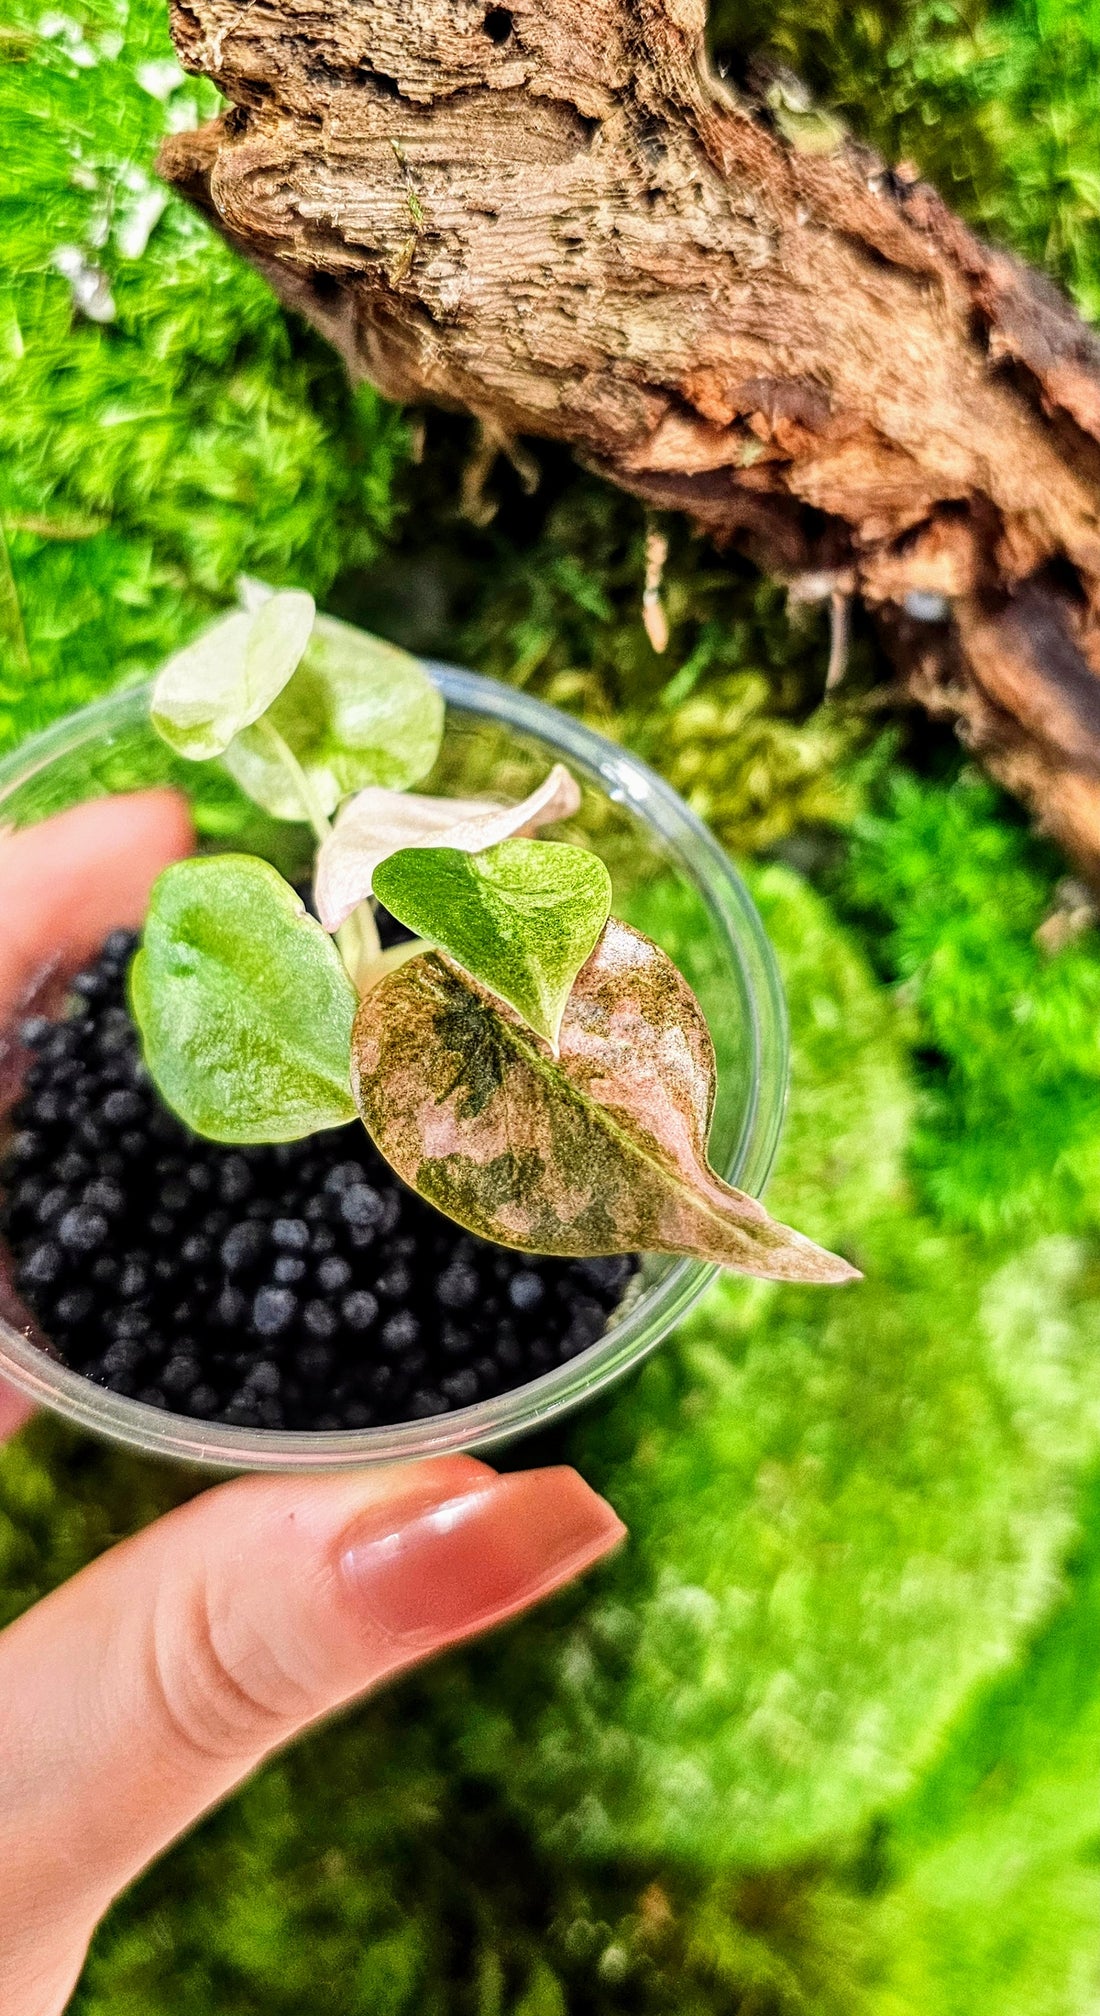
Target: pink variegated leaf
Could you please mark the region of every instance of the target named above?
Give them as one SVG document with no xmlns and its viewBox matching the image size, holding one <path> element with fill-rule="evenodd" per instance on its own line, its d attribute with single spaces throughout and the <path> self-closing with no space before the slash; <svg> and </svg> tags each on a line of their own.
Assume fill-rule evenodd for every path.
<svg viewBox="0 0 1100 2016">
<path fill-rule="evenodd" d="M 573 816 L 580 804 L 580 790 L 564 765 L 555 764 L 542 784 L 519 804 L 501 805 L 492 801 L 437 797 L 375 788 L 365 789 L 349 802 L 319 852 L 315 882 L 315 901 L 324 928 L 334 933 L 371 893 L 374 871 L 388 856 L 409 847 L 444 847 L 475 854 L 515 837 L 530 836 L 544 825 Z"/>
<path fill-rule="evenodd" d="M 647 1250 L 683 1254 L 765 1278 L 813 1284 L 858 1279 L 851 1265 L 771 1218 L 761 1203 L 724 1183 L 707 1164 L 706 1144 L 715 1091 L 715 1051 L 699 1004 L 672 962 L 650 940 L 613 918 L 574 984 L 561 1026 L 556 1060 L 516 1014 L 439 952 L 422 953 L 379 982 L 361 1001 L 352 1037 L 352 1087 L 362 1118 L 383 1155 L 408 1184 L 458 1223 L 500 1244 L 536 1253 L 578 1256 Z"/>
</svg>

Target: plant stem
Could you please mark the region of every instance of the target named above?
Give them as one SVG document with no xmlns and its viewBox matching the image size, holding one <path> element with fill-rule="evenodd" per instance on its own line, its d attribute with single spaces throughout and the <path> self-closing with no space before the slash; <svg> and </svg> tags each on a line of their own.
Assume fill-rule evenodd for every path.
<svg viewBox="0 0 1100 2016">
<path fill-rule="evenodd" d="M 364 982 L 384 957 L 378 932 L 370 901 L 366 900 L 358 907 L 335 934 L 335 939 L 352 979 L 362 992 Z"/>
<path fill-rule="evenodd" d="M 265 718 L 254 725 L 268 746 L 268 754 L 281 764 L 294 786 L 319 848 L 332 832 L 332 823 L 293 750 L 270 721 Z M 336 942 L 343 962 L 357 986 L 383 955 L 383 945 L 370 903 L 362 903 L 336 933 Z"/>
<path fill-rule="evenodd" d="M 323 843 L 332 830 L 330 821 L 316 794 L 308 775 L 285 740 L 267 717 L 253 725 L 266 744 L 270 754 L 283 768 L 292 782 L 319 845 Z M 358 986 L 363 975 L 370 971 L 383 954 L 372 909 L 368 901 L 361 904 L 334 936 L 351 978 Z"/>
<path fill-rule="evenodd" d="M 293 782 L 303 810 L 320 845 L 327 838 L 331 830 L 330 821 L 314 790 L 309 778 L 285 740 L 268 718 L 264 717 L 254 724 L 254 731 L 266 742 L 270 754 L 285 770 Z"/>
<path fill-rule="evenodd" d="M 0 518 L 0 634 L 6 630 L 14 659 L 20 671 L 27 675 L 33 675 L 33 666 L 29 649 L 17 585 L 11 563 L 4 525 Z"/>
<path fill-rule="evenodd" d="M 364 992 L 411 959 L 430 949 L 429 941 L 416 938 L 400 943 L 380 952 L 364 969 L 362 991 Z"/>
</svg>

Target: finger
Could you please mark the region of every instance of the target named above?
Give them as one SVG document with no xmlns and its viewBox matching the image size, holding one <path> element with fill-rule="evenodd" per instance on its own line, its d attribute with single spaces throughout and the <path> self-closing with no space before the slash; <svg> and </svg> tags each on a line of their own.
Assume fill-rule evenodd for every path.
<svg viewBox="0 0 1100 2016">
<path fill-rule="evenodd" d="M 0 1381 L 0 1445 L 8 1440 L 24 1425 L 33 1412 L 32 1404 L 13 1388 Z"/>
<path fill-rule="evenodd" d="M 299 1730 L 402 1669 L 531 1605 L 607 1553 L 624 1531 L 612 1510 L 571 1470 L 558 1468 L 504 1476 L 462 1457 L 332 1479 L 252 1478 L 211 1491 L 107 1555 L 0 1634 L 0 2006 L 7 2016 L 42 2016 L 64 2004 L 91 1928 L 118 1891 L 171 1839 Z"/>
<path fill-rule="evenodd" d="M 4 916 L 0 944 L 0 1022 L 16 1012 L 40 975 L 54 966 L 70 973 L 95 952 L 112 928 L 137 926 L 143 919 L 153 881 L 166 864 L 194 850 L 194 833 L 186 801 L 175 791 L 157 790 L 87 801 L 32 827 L 0 836 L 0 904 Z"/>
</svg>

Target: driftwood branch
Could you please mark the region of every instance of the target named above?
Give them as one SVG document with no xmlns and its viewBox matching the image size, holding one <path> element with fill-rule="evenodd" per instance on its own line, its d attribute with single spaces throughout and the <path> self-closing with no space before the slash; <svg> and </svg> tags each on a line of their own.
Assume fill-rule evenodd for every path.
<svg viewBox="0 0 1100 2016">
<path fill-rule="evenodd" d="M 1049 282 L 974 238 L 935 193 L 813 119 L 784 118 L 733 93 L 707 69 L 702 0 L 361 0 L 335 9 L 322 0 L 173 0 L 173 31 L 182 61 L 214 78 L 232 106 L 219 122 L 167 142 L 161 166 L 339 349 L 352 370 L 398 398 L 470 410 L 491 436 L 542 435 L 569 443 L 588 465 L 652 504 L 684 511 L 722 542 L 736 541 L 803 597 L 859 597 L 878 614 L 912 692 L 936 713 L 955 718 L 966 740 L 1098 881 L 1100 874 L 1100 345 Z"/>
</svg>

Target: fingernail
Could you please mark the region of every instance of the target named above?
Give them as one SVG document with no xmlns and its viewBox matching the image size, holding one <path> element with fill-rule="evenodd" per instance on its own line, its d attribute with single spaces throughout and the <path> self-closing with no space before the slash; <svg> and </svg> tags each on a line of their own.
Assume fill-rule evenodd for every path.
<svg viewBox="0 0 1100 2016">
<path fill-rule="evenodd" d="M 388 1524 L 379 1529 L 377 1518 L 353 1532 L 342 1558 L 342 1570 L 364 1619 L 382 1635 L 412 1649 L 432 1649 L 500 1622 L 563 1585 L 608 1553 L 622 1538 L 626 1530 L 609 1505 L 569 1468 L 553 1468 L 495 1477 L 482 1486 L 433 1505 L 395 1525 L 391 1511 Z"/>
</svg>

